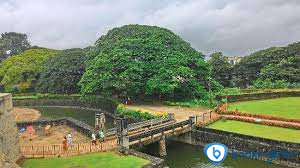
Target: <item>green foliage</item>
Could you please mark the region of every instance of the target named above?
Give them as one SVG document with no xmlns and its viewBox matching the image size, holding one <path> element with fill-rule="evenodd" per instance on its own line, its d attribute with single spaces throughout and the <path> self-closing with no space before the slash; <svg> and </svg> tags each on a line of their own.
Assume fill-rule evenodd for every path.
<svg viewBox="0 0 300 168">
<path fill-rule="evenodd" d="M 126 109 L 124 105 L 123 104 L 119 104 L 116 111 L 118 116 L 124 116 L 134 119 L 142 120 L 146 120 L 153 119 L 161 117 L 162 116 L 156 115 L 154 115 L 147 112 L 143 112 L 139 110 Z"/>
<path fill-rule="evenodd" d="M 263 80 L 269 80 L 276 83 L 276 81 L 284 80 L 290 83 L 300 83 L 300 42 L 292 44 L 285 47 L 274 47 L 256 52 L 250 55 L 243 58 L 240 63 L 234 66 L 233 84 L 235 82 L 236 86 L 245 87 L 249 87 L 252 83 L 258 79 Z"/>
<path fill-rule="evenodd" d="M 253 84 L 253 87 L 259 89 L 278 89 L 287 88 L 289 83 L 284 80 L 277 80 L 274 82 L 273 82 L 269 79 L 265 80 L 261 80 L 260 79 L 256 80 Z"/>
<path fill-rule="evenodd" d="M 11 57 L 0 63 L 0 85 L 3 85 L 5 87 L 5 91 L 10 92 L 24 92 L 32 89 L 42 70 L 44 63 L 53 55 L 60 52 L 56 50 L 46 49 L 30 49 L 18 55 Z"/>
<path fill-rule="evenodd" d="M 111 30 L 105 35 L 99 38 L 93 48 L 89 51 L 86 71 L 83 76 L 80 82 L 82 94 L 95 94 L 123 96 L 130 96 L 136 98 L 140 98 L 146 96 L 150 96 L 158 98 L 175 98 L 179 99 L 194 98 L 198 98 L 203 97 L 209 93 L 207 91 L 209 87 L 214 91 L 216 88 L 216 83 L 209 79 L 210 75 L 209 67 L 203 58 L 203 54 L 196 51 L 186 42 L 169 30 L 153 26 L 132 25 L 128 25 L 119 28 L 115 28 Z"/>
<path fill-rule="evenodd" d="M 212 69 L 212 77 L 221 84 L 225 87 L 229 87 L 231 84 L 232 73 L 231 75 L 232 67 L 230 63 L 228 63 L 228 62 L 224 56 L 223 56 L 222 52 L 215 52 L 210 56 L 211 58 L 208 62 L 210 65 Z"/>
<path fill-rule="evenodd" d="M 252 87 L 256 89 L 283 89 L 292 88 L 290 89 L 295 88 L 300 88 L 300 83 L 290 83 L 285 80 L 275 80 L 274 82 L 269 79 L 263 80 L 259 79 L 254 82 Z"/>
<path fill-rule="evenodd" d="M 239 94 L 241 93 L 241 90 L 238 88 L 226 88 L 222 90 L 221 93 L 223 95 Z"/>
<path fill-rule="evenodd" d="M 280 80 L 284 80 L 290 82 L 288 83 L 300 82 L 300 54 L 299 57 L 288 57 L 287 59 L 283 59 L 277 64 L 270 64 L 262 68 L 260 76 L 261 79 L 268 79 L 272 81 Z"/>
<path fill-rule="evenodd" d="M 67 94 L 74 93 L 78 93 L 80 90 L 79 86 L 77 85 L 81 78 L 84 72 L 85 68 L 85 54 L 84 50 L 80 49 L 68 49 L 52 57 L 46 63 L 44 68 L 38 81 L 36 91 L 44 93 L 63 93 Z"/>
<path fill-rule="evenodd" d="M 1 34 L 0 43 L 0 62 L 9 57 L 13 55 L 19 54 L 24 51 L 30 47 L 30 44 L 27 39 L 27 35 L 25 34 L 18 33 L 14 32 L 6 32 Z"/>
<path fill-rule="evenodd" d="M 216 101 L 212 99 L 208 100 L 197 99 L 193 99 L 193 100 L 181 102 L 177 102 L 167 101 L 165 103 L 170 106 L 174 106 L 189 107 L 195 107 L 199 108 L 206 107 L 215 107 L 217 103 Z"/>
</svg>

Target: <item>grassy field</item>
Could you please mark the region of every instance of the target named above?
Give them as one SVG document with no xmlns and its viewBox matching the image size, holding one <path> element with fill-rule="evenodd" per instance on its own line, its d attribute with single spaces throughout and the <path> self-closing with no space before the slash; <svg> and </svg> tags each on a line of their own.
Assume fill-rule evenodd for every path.
<svg viewBox="0 0 300 168">
<path fill-rule="evenodd" d="M 209 128 L 220 130 L 237 133 L 254 136 L 283 141 L 294 142 L 300 143 L 300 130 L 296 130 L 292 129 L 277 127 L 270 126 L 257 124 L 242 122 L 238 121 L 228 120 L 222 121 L 224 120 L 220 120 L 206 127 Z"/>
<path fill-rule="evenodd" d="M 35 159 L 30 159 L 25 161 L 23 165 L 24 168 L 69 168 L 73 167 L 80 168 L 109 168 L 139 168 L 148 163 L 149 161 L 133 156 L 129 155 L 130 156 L 120 156 L 117 154 L 113 152 L 107 152 L 103 153 L 96 153 L 77 156 L 58 158 Z"/>
<path fill-rule="evenodd" d="M 248 101 L 233 103 L 229 104 L 229 108 L 230 110 L 237 109 L 241 112 L 255 113 L 258 114 L 266 114 L 275 116 L 279 117 L 294 118 L 300 118 L 300 97 L 287 97 L 285 98 L 268 99 L 262 100 L 258 100 Z"/>
</svg>

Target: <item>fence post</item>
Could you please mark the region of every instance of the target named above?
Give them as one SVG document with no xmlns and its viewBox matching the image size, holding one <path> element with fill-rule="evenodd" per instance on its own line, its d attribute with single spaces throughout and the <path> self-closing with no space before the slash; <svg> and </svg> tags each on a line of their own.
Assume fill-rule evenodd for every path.
<svg viewBox="0 0 300 168">
<path fill-rule="evenodd" d="M 211 115 L 212 111 L 210 111 L 210 118 L 211 120 Z"/>
<path fill-rule="evenodd" d="M 34 159 L 34 149 L 33 151 L 34 147 L 32 145 L 32 154 Z"/>
</svg>

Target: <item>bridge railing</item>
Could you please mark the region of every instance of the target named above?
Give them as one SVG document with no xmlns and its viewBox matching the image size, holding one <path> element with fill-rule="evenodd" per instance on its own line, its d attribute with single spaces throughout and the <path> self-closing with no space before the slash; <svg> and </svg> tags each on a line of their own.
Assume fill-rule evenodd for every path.
<svg viewBox="0 0 300 168">
<path fill-rule="evenodd" d="M 144 128 L 150 127 L 162 124 L 173 121 L 175 121 L 174 115 L 173 114 L 169 114 L 166 116 L 155 119 L 148 120 L 140 122 L 134 123 L 128 125 L 128 130 L 131 131 Z M 106 136 L 111 136 L 116 134 L 116 128 L 111 128 L 106 130 Z"/>
<path fill-rule="evenodd" d="M 131 124 L 128 125 L 128 129 L 131 131 L 132 130 L 138 129 L 146 127 L 154 126 L 165 123 L 176 120 L 174 119 L 174 115 L 172 114 L 168 114 L 167 116 L 158 118 L 157 119 L 153 119 L 144 121 Z"/>
<path fill-rule="evenodd" d="M 150 130 L 149 131 L 140 133 L 135 135 L 129 136 L 129 142 L 130 142 L 142 139 L 143 138 L 149 137 L 157 134 L 165 132 L 165 131 L 174 130 L 177 128 L 186 126 L 187 125 L 192 125 L 192 120 L 186 120 L 184 121 L 183 121 L 176 123 L 168 125 L 166 125 L 163 127 Z"/>
</svg>

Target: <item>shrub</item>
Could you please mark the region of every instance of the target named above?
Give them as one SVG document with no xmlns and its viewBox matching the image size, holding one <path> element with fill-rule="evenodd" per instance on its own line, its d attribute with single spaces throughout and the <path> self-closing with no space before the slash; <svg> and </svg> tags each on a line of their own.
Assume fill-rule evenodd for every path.
<svg viewBox="0 0 300 168">
<path fill-rule="evenodd" d="M 263 80 L 260 79 L 256 80 L 253 84 L 253 88 L 260 89 L 282 89 L 290 87 L 288 86 L 294 86 L 292 85 L 286 81 L 284 80 L 276 80 L 275 82 L 271 82 L 273 81 L 266 79 L 268 80 Z"/>
<path fill-rule="evenodd" d="M 235 116 L 226 116 L 225 115 L 226 119 L 230 120 L 234 120 L 246 122 L 260 124 L 264 125 L 273 126 L 288 128 L 295 129 L 300 129 L 300 125 L 298 124 L 291 123 L 287 122 L 280 122 L 267 120 L 257 121 L 256 118 L 251 118 Z"/>
<path fill-rule="evenodd" d="M 125 108 L 124 104 L 119 104 L 116 109 L 117 115 L 121 116 L 125 116 L 129 118 L 140 120 L 146 120 L 153 119 L 161 117 L 160 115 L 154 115 L 147 112 L 143 112 L 139 110 L 134 110 Z"/>
<path fill-rule="evenodd" d="M 226 108 L 227 110 L 226 104 L 224 104 L 220 106 L 217 111 L 219 115 L 220 114 L 227 115 L 232 115 L 244 117 L 260 118 L 264 119 L 280 121 L 289 122 L 300 123 L 300 119 L 293 119 L 281 117 L 271 116 L 273 115 L 258 114 L 250 113 L 240 112 L 239 113 L 237 109 L 232 111 L 227 111 Z"/>
</svg>

